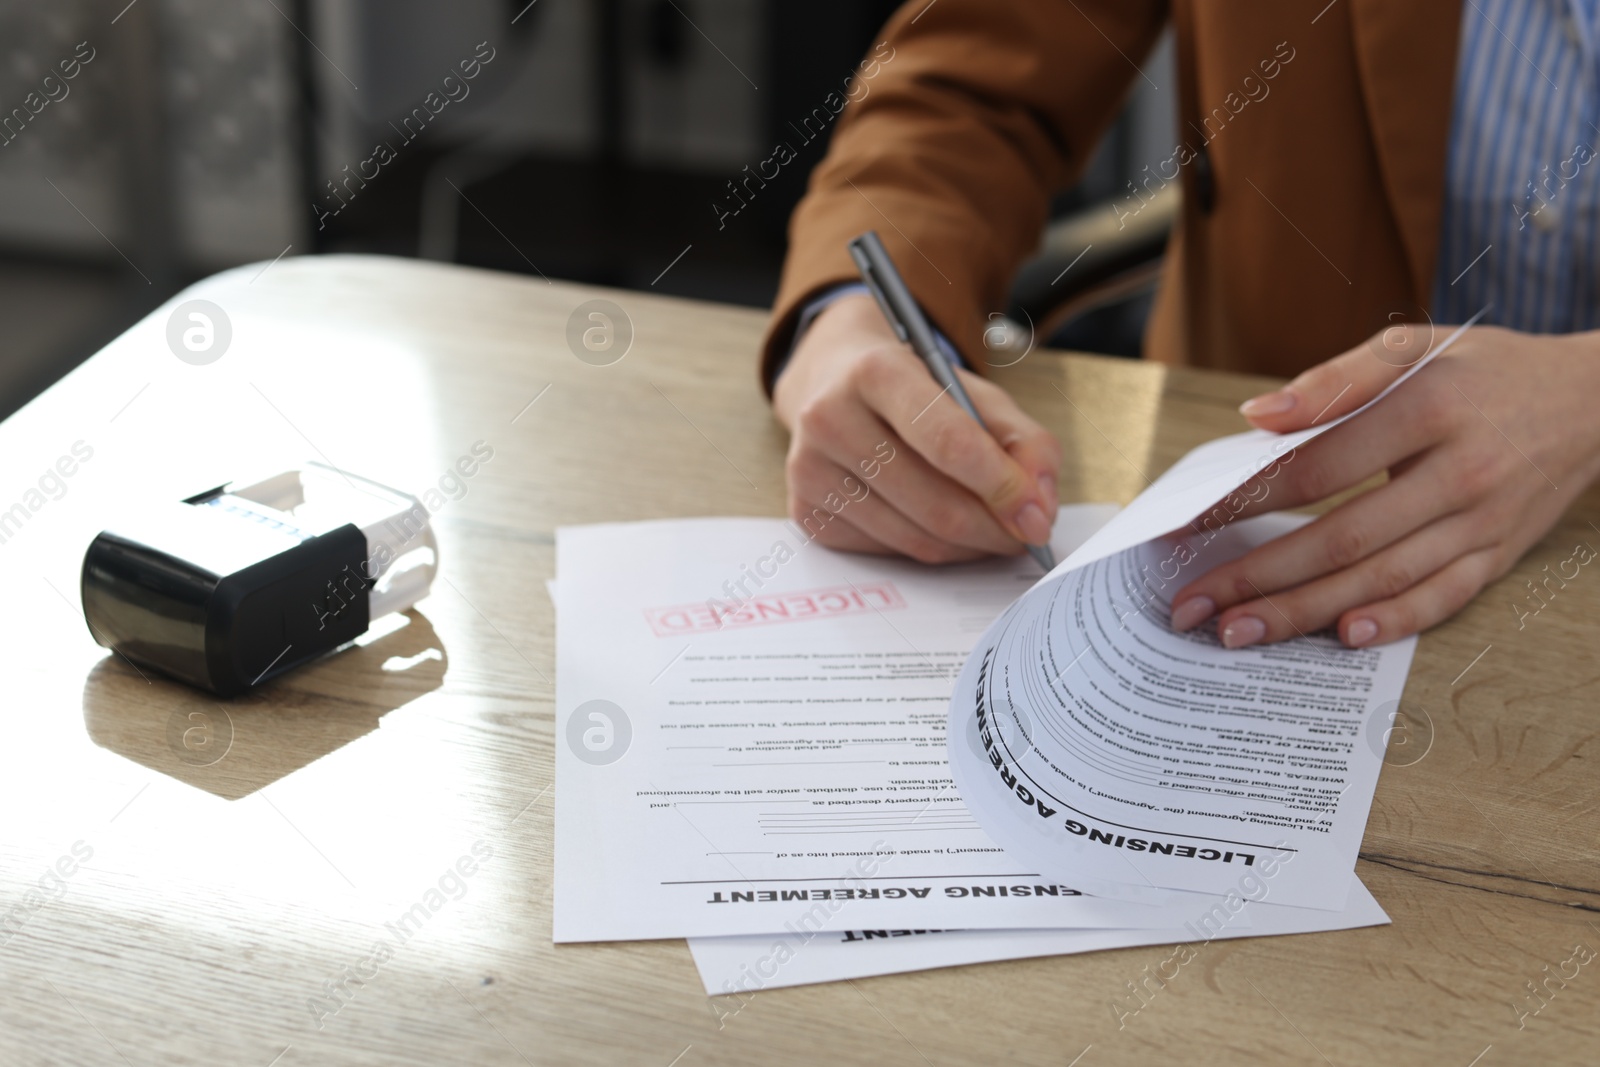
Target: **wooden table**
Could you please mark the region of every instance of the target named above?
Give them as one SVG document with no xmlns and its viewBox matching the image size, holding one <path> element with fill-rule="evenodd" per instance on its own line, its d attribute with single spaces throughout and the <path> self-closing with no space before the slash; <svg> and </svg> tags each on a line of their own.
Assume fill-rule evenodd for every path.
<svg viewBox="0 0 1600 1067">
<path fill-rule="evenodd" d="M 0 723 L 0 1063 L 204 1065 L 622 1063 L 647 1065 L 849 1063 L 900 1064 L 1391 1063 L 1595 1063 L 1600 1050 L 1600 962 L 1535 1001 L 1527 987 L 1566 967 L 1576 945 L 1600 950 L 1596 830 L 1600 577 L 1586 569 L 1519 630 L 1524 581 L 1584 540 L 1600 546 L 1600 500 L 1590 493 L 1516 571 L 1420 643 L 1404 705 L 1413 726 L 1380 783 L 1358 870 L 1395 923 L 1352 932 L 1212 943 L 1119 1029 L 1112 1003 L 1130 1004 L 1128 984 L 1171 954 L 1162 947 L 989 965 L 707 1000 L 682 942 L 552 946 L 553 611 L 545 592 L 557 524 L 712 514 L 781 515 L 784 438 L 759 394 L 751 364 L 764 316 L 749 311 L 415 262 L 337 256 L 235 270 L 182 294 L 0 427 L 0 509 L 25 508 L 0 550 L 5 709 Z M 84 545 L 130 501 L 181 497 L 245 472 L 316 457 L 415 491 L 437 484 L 480 441 L 494 454 L 437 512 L 443 576 L 405 626 L 228 704 L 135 671 L 90 640 L 77 602 L 77 572 Z M 1241 426 L 1232 408 L 1261 382 L 1129 362 L 1038 353 L 1002 378 L 1068 445 L 1063 499 L 1127 499 L 1186 448 Z M 607 367 L 579 361 L 567 343 L 569 315 L 594 297 L 620 304 L 636 332 L 625 358 Z M 207 366 L 179 361 L 165 340 L 171 307 L 201 297 L 223 307 L 233 330 L 227 353 Z M 473 845 L 492 854 L 418 933 L 380 961 L 373 946 Z M 335 1012 L 311 1007 L 348 969 L 367 978 Z M 27 492 L 78 444 L 93 455 L 35 496 Z"/>
</svg>

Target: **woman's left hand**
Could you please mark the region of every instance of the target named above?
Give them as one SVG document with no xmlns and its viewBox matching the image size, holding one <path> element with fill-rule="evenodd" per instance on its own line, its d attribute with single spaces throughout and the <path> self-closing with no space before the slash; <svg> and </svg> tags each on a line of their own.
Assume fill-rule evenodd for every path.
<svg viewBox="0 0 1600 1067">
<path fill-rule="evenodd" d="M 1541 538 L 1600 471 L 1600 334 L 1529 335 L 1491 327 L 1475 327 L 1376 406 L 1301 447 L 1283 464 L 1266 493 L 1240 510 L 1236 518 L 1315 503 L 1387 470 L 1387 483 L 1355 496 L 1314 521 L 1213 570 L 1181 589 L 1173 599 L 1172 626 L 1185 631 L 1215 616 L 1222 643 L 1231 648 L 1281 640 L 1336 624 L 1341 641 L 1353 648 L 1387 642 L 1427 629 L 1461 609 L 1487 584 L 1503 575 Z M 1248 400 L 1240 410 L 1257 427 L 1282 434 L 1331 420 L 1364 404 L 1398 377 L 1443 327 L 1397 327 L 1300 375 L 1281 390 Z"/>
</svg>

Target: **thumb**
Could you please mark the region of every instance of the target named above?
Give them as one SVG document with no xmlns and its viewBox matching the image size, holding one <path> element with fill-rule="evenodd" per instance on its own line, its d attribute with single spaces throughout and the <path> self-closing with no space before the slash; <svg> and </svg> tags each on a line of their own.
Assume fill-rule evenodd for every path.
<svg viewBox="0 0 1600 1067">
<path fill-rule="evenodd" d="M 1428 324 L 1402 324 L 1386 328 L 1361 345 L 1308 369 L 1280 389 L 1245 400 L 1239 410 L 1255 427 L 1279 433 L 1291 432 L 1332 421 L 1366 404 L 1399 377 L 1431 348 L 1436 329 Z"/>
</svg>

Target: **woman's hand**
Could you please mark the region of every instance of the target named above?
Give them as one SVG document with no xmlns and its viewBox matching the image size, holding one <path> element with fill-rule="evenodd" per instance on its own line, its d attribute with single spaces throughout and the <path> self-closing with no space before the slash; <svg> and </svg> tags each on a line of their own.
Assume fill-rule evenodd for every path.
<svg viewBox="0 0 1600 1067">
<path fill-rule="evenodd" d="M 1384 643 L 1421 631 L 1449 617 L 1514 565 L 1600 472 L 1600 334 L 1534 335 L 1477 326 L 1373 408 L 1299 448 L 1277 473 L 1264 496 L 1242 508 L 1237 517 L 1312 504 L 1387 470 L 1387 483 L 1344 502 L 1324 516 L 1190 582 L 1173 597 L 1172 626 L 1185 631 L 1215 616 L 1223 645 L 1232 648 L 1281 640 L 1336 624 L 1340 639 L 1352 648 Z M 1370 400 L 1420 356 L 1439 327 L 1398 327 L 1301 375 L 1283 389 L 1248 400 L 1240 409 L 1255 426 L 1281 434 L 1333 419 Z"/>
<path fill-rule="evenodd" d="M 843 296 L 825 309 L 803 336 L 774 387 L 774 411 L 792 435 L 786 466 L 790 517 L 823 544 L 846 550 L 903 554 L 931 564 L 1022 553 L 1025 543 L 1046 544 L 1055 518 L 1060 450 L 1055 438 L 1021 411 L 1006 391 L 960 369 L 962 383 L 989 426 L 988 433 L 939 388 L 921 361 L 897 339 L 870 295 Z"/>
</svg>

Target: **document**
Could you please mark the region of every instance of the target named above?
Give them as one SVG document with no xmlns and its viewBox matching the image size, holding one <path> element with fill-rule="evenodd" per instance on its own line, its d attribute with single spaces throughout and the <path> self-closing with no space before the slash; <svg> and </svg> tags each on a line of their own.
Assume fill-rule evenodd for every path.
<svg viewBox="0 0 1600 1067">
<path fill-rule="evenodd" d="M 1170 930 L 1026 930 L 958 931 L 918 929 L 851 930 L 802 936 L 789 932 L 765 936 L 694 938 L 688 944 L 708 995 L 747 995 L 769 989 L 976 963 L 1072 954 L 1108 949 L 1171 944 L 1176 949 L 1152 968 L 1157 984 L 1175 980 L 1187 964 L 1203 957 L 1205 946 L 1212 940 L 1329 931 L 1388 924 L 1391 920 L 1359 880 L 1353 882 L 1345 909 L 1335 912 L 1251 902 L 1241 909 L 1255 921 L 1244 929 L 1227 920 L 1227 909 L 1214 903 Z M 1129 994 L 1126 1000 L 1112 995 L 1110 1005 L 1136 1011 L 1140 1003 Z M 1138 980 L 1143 972 L 1128 976 Z"/>
<path fill-rule="evenodd" d="M 559 942 L 878 928 L 1172 927 L 1174 914 L 1137 901 L 1096 899 L 1057 877 L 1046 878 L 995 843 L 970 814 L 947 773 L 945 726 L 953 679 L 984 628 L 1040 576 L 1028 557 L 943 568 L 825 550 L 790 523 L 767 519 L 700 519 L 593 526 L 558 530 L 557 751 L 554 939 Z M 1115 510 L 1080 505 L 1062 511 L 1055 548 L 1065 554 Z M 1141 899 L 1196 905 L 1187 895 L 1160 891 Z"/>
<path fill-rule="evenodd" d="M 1343 908 L 1387 740 L 1388 716 L 1403 688 L 1416 638 L 1360 650 L 1344 648 L 1332 634 L 1314 634 L 1271 645 L 1227 650 L 1209 628 L 1177 634 L 1168 625 L 1170 597 L 1189 577 L 1161 580 L 1164 565 L 1205 535 L 1155 540 L 1055 575 L 1008 609 L 979 642 L 956 687 L 949 729 L 970 743 L 951 745 L 952 771 L 960 793 L 986 830 L 1018 859 L 1097 894 L 1115 895 L 1121 883 L 1224 894 L 1247 873 L 1273 867 L 1273 903 L 1337 910 Z M 1308 520 L 1269 514 L 1227 527 L 1193 552 L 1209 568 Z"/>
</svg>

